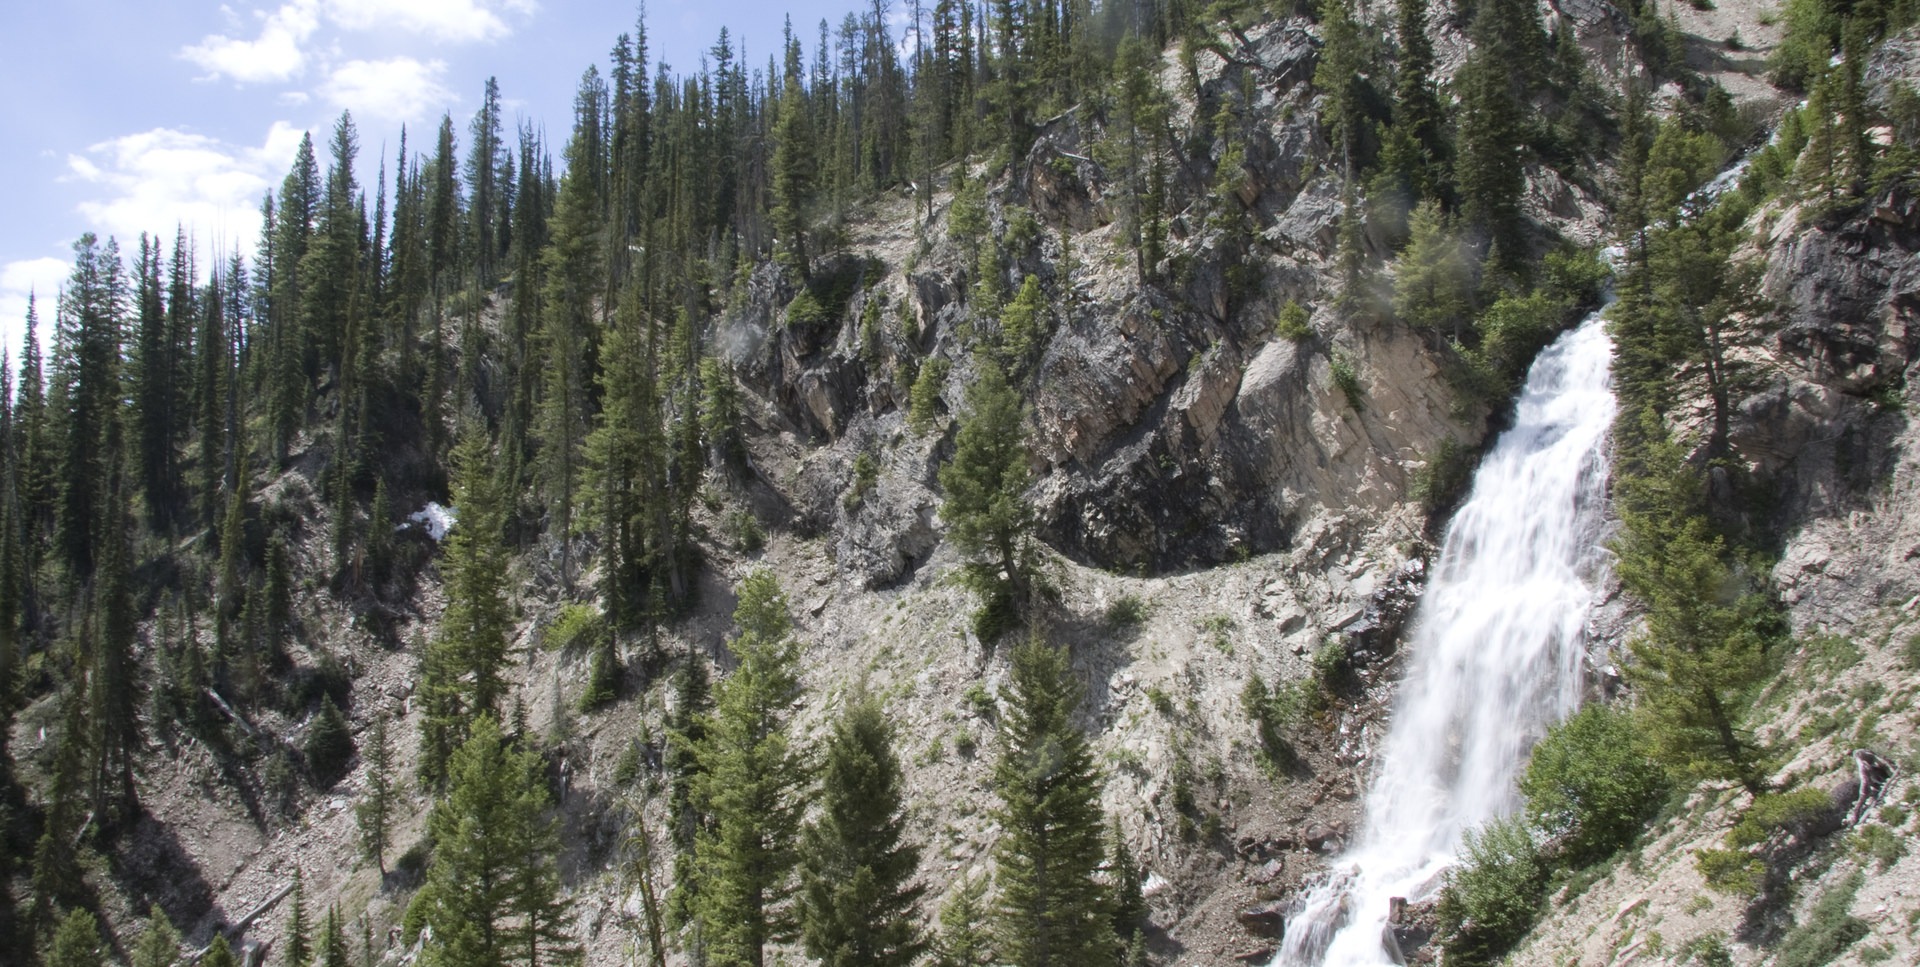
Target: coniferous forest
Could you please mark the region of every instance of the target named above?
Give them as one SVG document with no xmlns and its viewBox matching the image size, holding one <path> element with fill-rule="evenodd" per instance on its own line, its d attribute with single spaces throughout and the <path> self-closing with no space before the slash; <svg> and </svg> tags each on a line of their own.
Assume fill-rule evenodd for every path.
<svg viewBox="0 0 1920 967">
<path fill-rule="evenodd" d="M 1537 352 L 1606 301 L 1615 351 L 1612 571 L 1631 611 L 1609 696 L 1547 735 L 1516 793 L 1517 818 L 1474 835 L 1431 916 L 1445 964 L 1493 963 L 1524 940 L 1572 877 L 1592 876 L 1695 796 L 1739 798 L 1749 832 L 1694 851 L 1706 893 L 1789 902 L 1780 843 L 1826 801 L 1785 766 L 1814 740 L 1766 726 L 1810 639 L 1773 572 L 1792 534 L 1750 432 L 1756 330 L 1789 311 L 1754 253 L 1774 224 L 1865 225 L 1916 190 L 1920 119 L 1910 1 L 1787 0 L 1763 74 L 1778 102 L 1735 103 L 1665 4 L 1624 0 L 1596 19 L 1528 0 L 877 2 L 815 31 L 789 23 L 763 63 L 722 31 L 693 74 L 653 63 L 644 17 L 579 78 L 571 119 L 510 126 L 491 80 L 475 114 L 404 133 L 391 157 L 369 156 L 352 115 L 305 139 L 261 207 L 258 248 L 203 256 L 187 226 L 73 242 L 71 277 L 28 310 L 25 346 L 0 375 L 0 962 L 25 965 L 225 963 L 347 964 L 1075 965 L 1232 961 L 1174 926 L 1228 877 L 1306 878 L 1321 848 L 1244 846 L 1229 804 L 1369 769 L 1336 748 L 1345 723 L 1377 722 L 1393 651 L 1314 611 L 1310 649 L 1259 646 L 1254 606 L 1202 605 L 1172 633 L 1237 669 L 1224 699 L 1176 674 L 1128 706 L 1178 736 L 1217 735 L 1246 777 L 1175 748 L 1163 762 L 1100 736 L 1123 716 L 1109 674 L 1163 636 L 1149 583 L 1313 547 L 1303 497 L 1188 414 L 1232 359 L 1214 422 L 1275 345 L 1364 450 L 1420 412 L 1442 429 L 1403 446 L 1383 504 L 1410 507 L 1383 546 L 1430 551 Z M 905 474 L 938 526 L 873 593 L 921 579 L 952 604 L 947 643 L 973 673 L 931 736 L 904 709 L 933 698 L 879 659 L 841 677 L 812 664 L 830 593 L 780 560 L 845 561 L 847 523 L 888 514 Z M 268 839 L 342 814 L 352 835 L 284 870 L 254 922 L 154 804 L 188 776 Z M 1123 482 L 1077 491 L 1063 477 L 1109 473 L 1130 443 L 1081 445 L 1071 405 L 1078 333 L 1111 315 L 1145 346 L 1091 405 L 1193 428 L 1141 433 Z M 924 768 L 977 759 L 979 873 L 930 818 Z M 834 464 L 781 464 L 775 453 L 837 446 L 860 420 L 887 425 Z M 1900 418 L 1903 381 L 1873 376 L 1846 390 L 1864 412 Z M 1720 927 L 1767 961 L 1824 940 Z M 1078 606 L 1081 569 L 1138 583 Z M 1395 372 L 1377 348 L 1398 339 L 1427 368 Z M 1214 494 L 1269 489 L 1243 521 Z M 834 480 L 817 513 L 799 496 L 820 473 Z M 1315 192 L 1321 214 L 1304 236 L 1294 200 Z M 633 733 L 597 759 L 580 735 Z M 1246 888 L 1227 907 L 1287 899 Z"/>
</svg>

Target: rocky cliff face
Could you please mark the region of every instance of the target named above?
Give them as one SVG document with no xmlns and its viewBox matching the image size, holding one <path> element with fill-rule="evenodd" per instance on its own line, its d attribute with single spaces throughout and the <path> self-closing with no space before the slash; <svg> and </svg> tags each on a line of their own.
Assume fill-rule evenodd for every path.
<svg viewBox="0 0 1920 967">
<path fill-rule="evenodd" d="M 1187 158 L 1186 208 L 1172 215 L 1167 286 L 1140 286 L 1102 170 L 1087 158 L 1098 128 L 1072 114 L 1049 123 L 1025 160 L 987 194 L 991 233 L 1006 238 L 1011 223 L 1029 221 L 1009 284 L 1035 273 L 1050 293 L 1048 340 L 1032 369 L 1030 434 L 1039 481 L 1033 493 L 1047 543 L 1078 562 L 1098 567 L 1159 571 L 1241 560 L 1330 535 L 1349 548 L 1418 535 L 1424 524 L 1408 495 L 1410 475 L 1450 440 L 1474 448 L 1487 430 L 1484 412 L 1460 412 L 1442 375 L 1445 347 L 1393 325 L 1351 325 L 1332 309 L 1329 266 L 1340 205 L 1308 89 L 1316 47 L 1304 24 L 1288 22 L 1257 28 L 1224 55 L 1202 51 L 1195 60 L 1199 105 L 1244 96 L 1252 102 L 1246 183 L 1238 198 L 1259 230 L 1246 264 L 1257 285 L 1228 283 L 1220 233 L 1206 225 L 1209 156 Z M 953 366 L 943 399 L 949 415 L 962 408 L 973 365 L 960 330 L 978 323 L 967 307 L 975 266 L 947 236 L 949 211 L 944 193 L 932 219 L 919 225 L 904 201 L 867 212 L 844 260 L 877 280 L 826 325 L 791 326 L 781 310 L 795 291 L 774 273 L 756 277 L 748 302 L 733 315 L 737 366 L 767 406 L 768 424 L 843 451 L 898 438 L 908 389 L 897 376 L 903 359 Z M 845 522 L 822 492 L 795 495 L 793 506 L 812 529 L 853 525 L 843 547 L 872 585 L 897 579 L 905 562 L 924 556 L 935 460 L 892 461 L 876 506 Z M 1288 299 L 1319 307 L 1316 337 L 1295 342 L 1274 336 L 1273 319 Z M 861 315 L 877 300 L 885 322 L 877 336 L 862 333 Z M 1334 359 L 1358 375 L 1357 393 L 1335 385 Z M 1183 85 L 1170 55 L 1167 84 Z M 851 464 L 838 460 L 842 491 Z M 906 336 L 895 318 L 914 322 Z"/>
<path fill-rule="evenodd" d="M 1779 836 L 1766 847 L 1777 877 L 1757 899 L 1710 890 L 1693 862 L 1694 850 L 1717 848 L 1750 799 L 1740 791 L 1711 785 L 1693 794 L 1682 809 L 1658 822 L 1623 864 L 1598 873 L 1595 883 L 1555 895 L 1550 914 L 1512 961 L 1521 964 L 1681 962 L 1695 951 L 1725 950 L 1734 963 L 1762 963 L 1799 931 L 1857 917 L 1858 935 L 1832 963 L 1913 963 L 1920 957 L 1920 858 L 1911 854 L 1911 806 L 1920 799 L 1915 677 L 1920 668 L 1920 430 L 1914 419 L 1920 375 L 1920 198 L 1896 186 L 1839 212 L 1775 201 L 1751 219 L 1752 241 L 1734 257 L 1758 271 L 1765 302 L 1733 332 L 1731 358 L 1741 374 L 1729 436 L 1734 462 L 1711 475 L 1716 503 L 1777 539 L 1772 581 L 1798 640 L 1780 659 L 1785 669 L 1759 699 L 1758 736 L 1790 751 L 1771 778 L 1781 789 L 1805 785 L 1832 791 L 1834 809 L 1822 824 Z M 1867 74 L 1882 97 L 1888 80 L 1920 78 L 1920 44 L 1909 34 L 1880 48 Z M 1863 800 L 1861 762 L 1878 758 L 1892 766 L 1887 784 Z M 1698 428 L 1709 419 L 1704 402 L 1680 422 Z"/>
</svg>

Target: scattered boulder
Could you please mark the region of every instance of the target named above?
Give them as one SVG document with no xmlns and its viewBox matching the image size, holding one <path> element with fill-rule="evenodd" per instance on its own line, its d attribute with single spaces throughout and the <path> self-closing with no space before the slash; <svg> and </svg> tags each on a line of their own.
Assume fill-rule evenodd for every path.
<svg viewBox="0 0 1920 967">
<path fill-rule="evenodd" d="M 1287 904 L 1280 901 L 1270 901 L 1243 908 L 1237 915 L 1238 922 L 1249 933 L 1255 936 L 1280 940 L 1284 931 Z"/>
</svg>

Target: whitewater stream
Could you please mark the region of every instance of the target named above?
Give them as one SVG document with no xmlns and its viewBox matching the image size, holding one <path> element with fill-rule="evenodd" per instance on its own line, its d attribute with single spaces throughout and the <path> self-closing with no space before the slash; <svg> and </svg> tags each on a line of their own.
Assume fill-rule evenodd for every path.
<svg viewBox="0 0 1920 967">
<path fill-rule="evenodd" d="M 1608 566 L 1603 540 L 1608 431 L 1617 409 L 1610 385 L 1611 347 L 1598 311 L 1537 356 L 1517 404 L 1514 425 L 1499 437 L 1477 471 L 1469 497 L 1452 522 L 1405 644 L 1407 666 L 1378 756 L 1358 836 L 1350 849 L 1331 863 L 1329 881 L 1310 892 L 1288 924 L 1277 967 L 1372 967 L 1394 963 L 1383 942 L 1392 897 L 1416 903 L 1437 894 L 1443 874 L 1462 849 L 1463 834 L 1517 807 L 1515 781 L 1527 752 L 1548 726 L 1575 710 L 1580 696 L 1585 625 Z"/>
</svg>

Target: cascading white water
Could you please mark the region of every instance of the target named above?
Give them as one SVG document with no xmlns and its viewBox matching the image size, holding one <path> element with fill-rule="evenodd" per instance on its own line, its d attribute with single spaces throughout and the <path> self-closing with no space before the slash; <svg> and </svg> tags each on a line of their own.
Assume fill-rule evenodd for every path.
<svg viewBox="0 0 1920 967">
<path fill-rule="evenodd" d="M 1451 525 L 1412 625 L 1406 677 L 1400 686 L 1355 845 L 1332 864 L 1330 881 L 1311 892 L 1287 926 L 1279 967 L 1370 967 L 1392 963 L 1382 941 L 1393 896 L 1419 902 L 1437 892 L 1443 871 L 1456 859 L 1465 832 L 1513 809 L 1516 774 L 1531 744 L 1579 702 L 1584 626 L 1607 565 L 1602 539 L 1607 436 L 1616 408 L 1609 379 L 1610 345 L 1598 312 L 1538 355 L 1517 404 L 1514 426 L 1499 437 L 1474 476 L 1471 493 Z"/>
</svg>

